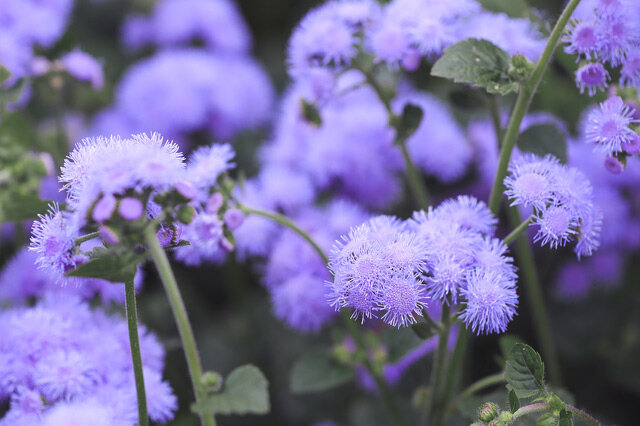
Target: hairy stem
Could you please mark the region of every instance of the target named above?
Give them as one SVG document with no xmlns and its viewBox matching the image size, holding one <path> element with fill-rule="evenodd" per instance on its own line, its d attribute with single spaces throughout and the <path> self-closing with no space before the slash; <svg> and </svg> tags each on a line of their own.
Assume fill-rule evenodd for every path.
<svg viewBox="0 0 640 426">
<path fill-rule="evenodd" d="M 151 256 L 157 269 L 166 292 L 179 333 L 186 358 L 189 372 L 194 390 L 196 400 L 199 401 L 203 397 L 200 387 L 200 381 L 202 377 L 202 368 L 193 332 L 188 318 L 187 311 L 176 280 L 165 252 L 161 246 L 156 236 L 155 227 L 146 227 L 144 236 Z M 211 414 L 201 414 L 201 423 L 205 426 L 216 426 L 215 417 Z"/>
<path fill-rule="evenodd" d="M 518 226 L 513 229 L 513 231 L 508 234 L 503 240 L 504 244 L 508 245 L 514 241 L 523 231 L 527 229 L 533 218 L 532 216 L 529 216 L 526 220 L 522 221 Z"/>
<path fill-rule="evenodd" d="M 539 403 L 532 404 L 519 408 L 513 415 L 514 420 L 529 414 L 546 411 L 550 409 L 550 404 L 547 402 L 543 402 Z M 596 419 L 587 413 L 573 406 L 566 404 L 565 407 L 566 410 L 581 418 L 585 423 L 595 426 L 601 426 L 601 423 Z"/>
<path fill-rule="evenodd" d="M 125 305 L 127 320 L 131 355 L 136 387 L 139 421 L 139 426 L 144 426 L 148 425 L 148 417 L 146 396 L 143 372 L 143 367 L 138 330 L 136 306 L 136 298 L 133 278 L 125 283 Z"/>
<path fill-rule="evenodd" d="M 534 328 L 544 356 L 545 364 L 547 365 L 550 379 L 555 385 L 560 385 L 561 381 L 559 363 L 555 346 L 553 342 L 553 335 L 547 312 L 542 290 L 534 259 L 533 251 L 526 234 L 520 234 L 516 239 L 516 249 L 518 264 L 520 268 L 521 278 L 527 293 L 527 297 L 534 321 Z M 517 207 L 513 207 L 509 209 L 511 225 L 515 226 L 522 221 Z"/>
<path fill-rule="evenodd" d="M 74 245 L 77 247 L 81 245 L 83 243 L 92 239 L 97 238 L 100 236 L 99 232 L 94 232 L 87 234 L 77 238 L 74 241 Z"/>
<path fill-rule="evenodd" d="M 580 2 L 580 0 L 570 0 L 558 20 L 548 40 L 544 50 L 535 67 L 531 75 L 526 81 L 522 83 L 502 144 L 501 148 L 498 168 L 491 192 L 489 207 L 494 214 L 498 213 L 500 201 L 503 190 L 503 181 L 506 176 L 508 164 L 519 134 L 521 124 L 524 117 L 528 110 L 530 105 L 558 43 L 565 27 L 574 11 Z"/>
<path fill-rule="evenodd" d="M 262 216 L 270 219 L 290 229 L 306 240 L 319 255 L 325 264 L 328 264 L 328 258 L 322 249 L 308 234 L 287 217 L 281 214 L 274 212 L 263 210 L 242 205 L 238 207 L 247 214 L 253 214 Z"/>
<path fill-rule="evenodd" d="M 458 335 L 454 349 L 447 371 L 440 410 L 437 417 L 434 418 L 434 422 L 430 426 L 439 426 L 443 424 L 448 411 L 447 409 L 460 375 L 468 338 L 468 332 L 462 323 L 459 328 Z"/>
<path fill-rule="evenodd" d="M 438 417 L 441 410 L 443 390 L 442 387 L 446 370 L 448 345 L 449 337 L 451 328 L 450 307 L 446 302 L 442 304 L 441 323 L 443 326 L 439 334 L 437 346 L 433 361 L 433 367 L 431 373 L 431 394 L 429 406 L 429 418 L 427 425 L 435 425 L 434 419 Z"/>
</svg>

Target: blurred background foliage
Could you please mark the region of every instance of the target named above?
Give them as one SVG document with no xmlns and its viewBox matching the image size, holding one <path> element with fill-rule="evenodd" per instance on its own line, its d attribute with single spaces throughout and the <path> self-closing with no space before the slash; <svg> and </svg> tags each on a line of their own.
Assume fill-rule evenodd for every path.
<svg viewBox="0 0 640 426">
<path fill-rule="evenodd" d="M 227 374 L 236 366 L 246 363 L 256 364 L 270 380 L 272 411 L 265 417 L 219 417 L 219 425 L 307 425 L 330 419 L 349 425 L 380 425 L 385 423 L 375 398 L 351 383 L 325 393 L 294 395 L 289 390 L 290 371 L 295 360 L 311 348 L 331 341 L 329 329 L 317 335 L 303 335 L 289 329 L 272 315 L 268 295 L 256 279 L 255 266 L 229 259 L 225 264 L 188 268 L 176 262 L 175 267 L 195 331 L 205 369 Z M 614 288 L 592 291 L 585 300 L 564 303 L 552 297 L 551 286 L 562 251 L 537 250 L 536 255 L 559 351 L 564 387 L 578 403 L 607 424 L 638 424 L 638 405 L 640 390 L 640 253 L 629 263 L 622 283 Z M 39 80 L 24 115 L 8 114 L 3 117 L 3 125 L 11 125 L 18 139 L 31 150 L 50 152 L 58 166 L 68 151 L 68 141 L 61 137 L 52 117 L 72 111 L 95 112 L 112 102 L 114 86 L 126 68 L 140 57 L 125 53 L 119 42 L 121 23 L 127 14 L 150 10 L 153 0 L 79 0 L 76 4 L 71 22 L 64 36 L 47 55 L 80 47 L 103 61 L 106 85 L 101 91 L 94 91 L 86 85 L 54 84 L 46 79 Z M 278 92 L 282 93 L 288 82 L 285 65 L 286 45 L 292 29 L 309 9 L 321 2 L 308 0 L 237 0 L 254 38 L 253 54 L 265 67 Z M 197 424 L 197 419 L 189 411 L 192 393 L 184 359 L 166 298 L 154 269 L 146 266 L 145 290 L 139 298 L 141 320 L 159 335 L 167 350 L 166 376 L 178 396 L 181 410 L 171 424 L 185 426 Z M 560 52 L 541 86 L 531 110 L 548 110 L 566 122 L 572 131 L 584 107 L 594 101 L 579 94 L 573 82 L 574 61 Z M 463 371 L 463 382 L 468 383 L 501 370 L 500 335 L 472 339 Z M 475 100 L 457 86 L 429 76 L 426 70 L 419 74 L 419 85 L 449 100 L 462 121 L 474 114 Z M 255 150 L 269 134 L 269 128 L 240 135 L 234 143 L 238 156 L 239 169 L 255 172 Z M 411 404 L 413 388 L 427 382 L 431 362 L 428 356 L 414 366 L 396 388 L 406 406 Z M 524 293 L 517 317 L 509 326 L 509 332 L 538 349 Z M 529 0 L 543 18 L 557 16 L 563 2 L 555 0 Z M 9 244 L 0 245 L 0 254 L 3 262 L 28 238 L 26 229 Z M 398 347 L 415 345 L 417 338 L 408 328 L 391 334 Z M 502 392 L 490 396 L 504 404 L 506 395 Z M 510 4 L 501 1 L 485 0 L 487 6 Z M 411 211 L 408 206 L 398 206 L 405 216 Z M 453 423 L 466 424 L 459 416 Z M 474 410 L 473 403 L 464 410 Z"/>
</svg>

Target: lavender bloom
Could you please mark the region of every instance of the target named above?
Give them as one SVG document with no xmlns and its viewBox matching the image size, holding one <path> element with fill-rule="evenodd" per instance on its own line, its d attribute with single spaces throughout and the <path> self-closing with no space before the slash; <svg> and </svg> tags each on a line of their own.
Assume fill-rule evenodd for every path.
<svg viewBox="0 0 640 426">
<path fill-rule="evenodd" d="M 623 150 L 623 144 L 627 144 L 632 143 L 634 138 L 637 136 L 630 126 L 638 122 L 634 117 L 634 109 L 625 104 L 621 98 L 616 96 L 608 99 L 600 105 L 599 109 L 594 109 L 589 115 L 586 127 L 586 137 L 588 142 L 595 145 L 594 150 L 598 152 L 602 152 L 610 155 Z"/>
<path fill-rule="evenodd" d="M 576 83 L 582 94 L 586 89 L 589 95 L 590 96 L 594 96 L 597 91 L 605 89 L 608 85 L 609 74 L 608 72 L 601 63 L 593 62 L 584 65 L 576 71 L 575 76 Z"/>
<path fill-rule="evenodd" d="M 222 250 L 224 237 L 223 228 L 223 223 L 216 214 L 211 214 L 204 212 L 195 215 L 191 223 L 184 226 L 182 236 L 185 240 L 189 241 L 189 245 L 177 248 L 175 251 L 176 257 L 180 260 L 189 265 L 197 265 L 201 263 L 205 260 L 215 261 L 220 259 L 225 254 Z"/>
<path fill-rule="evenodd" d="M 590 58 L 595 52 L 597 45 L 597 41 L 596 30 L 591 22 L 578 21 L 573 24 L 568 33 L 563 39 L 567 44 L 565 47 L 565 51 L 570 54 L 575 54 L 584 56 Z"/>
<path fill-rule="evenodd" d="M 97 60 L 90 55 L 78 49 L 75 49 L 61 58 L 61 61 L 64 68 L 68 73 L 79 80 L 90 82 L 93 88 L 97 90 L 101 89 L 104 85 L 104 76 L 102 66 Z"/>
<path fill-rule="evenodd" d="M 207 49 L 211 51 L 238 54 L 247 54 L 251 46 L 251 38 L 248 28 L 235 3 L 230 0 L 163 0 L 157 2 L 151 15 L 146 18 L 139 16 L 132 17 L 127 20 L 123 33 L 123 40 L 129 47 L 138 48 L 150 43 L 163 47 L 182 46 L 188 45 L 192 40 L 202 41 Z"/>
<path fill-rule="evenodd" d="M 258 127 L 268 119 L 273 98 L 273 90 L 265 73 L 256 62 L 249 58 L 235 55 L 213 54 L 194 49 L 162 51 L 150 58 L 140 61 L 129 69 L 116 89 L 116 103 L 112 112 L 114 116 L 104 122 L 108 126 L 111 121 L 119 122 L 125 133 L 135 133 L 155 130 L 174 138 L 196 130 L 208 130 L 218 139 L 229 139 L 241 130 Z M 111 133 L 112 128 L 100 128 L 101 122 L 97 121 L 94 126 L 94 133 Z"/>
<path fill-rule="evenodd" d="M 565 244 L 579 235 L 578 244 L 575 249 L 577 256 L 590 255 L 598 245 L 600 212 L 594 204 L 593 189 L 586 176 L 577 169 L 560 164 L 553 156 L 541 158 L 530 154 L 514 161 L 510 167 L 510 175 L 505 178 L 506 194 L 511 200 L 513 205 L 521 205 L 534 208 L 532 226 L 539 226 L 533 241 L 540 241 L 543 246 L 548 244 L 554 249 Z"/>
<path fill-rule="evenodd" d="M 235 157 L 235 153 L 229 144 L 212 144 L 211 146 L 201 147 L 194 151 L 189 157 L 186 172 L 186 180 L 195 186 L 198 191 L 198 201 L 205 201 L 209 199 L 209 189 L 215 186 L 220 175 L 236 166 L 232 161 Z"/>
<path fill-rule="evenodd" d="M 466 308 L 459 317 L 478 334 L 501 333 L 507 330 L 507 325 L 516 313 L 516 308 L 518 304 L 518 298 L 515 287 L 514 282 L 497 274 L 482 271 L 477 273 L 471 273 L 468 278 L 467 287 L 461 290 L 466 300 Z"/>
<path fill-rule="evenodd" d="M 621 71 L 620 84 L 626 86 L 635 86 L 636 88 L 640 87 L 640 51 L 636 50 L 632 50 L 626 57 L 622 66 Z"/>
<path fill-rule="evenodd" d="M 121 318 L 110 317 L 99 311 L 93 311 L 85 304 L 72 297 L 50 295 L 33 308 L 16 308 L 0 314 L 0 323 L 7 332 L 0 343 L 0 395 L 11 398 L 11 407 L 3 422 L 13 421 L 16 425 L 36 416 L 46 425 L 67 424 L 72 418 L 76 420 L 88 415 L 90 424 L 106 424 L 133 425 L 137 419 L 133 370 L 129 353 L 126 323 Z M 161 377 L 164 352 L 156 338 L 140 326 L 141 347 L 143 356 L 150 419 L 161 422 L 170 419 L 177 407 L 177 401 L 168 385 L 155 377 Z M 46 406 L 37 403 L 38 398 L 46 400 Z M 155 385 L 158 379 L 163 385 Z M 96 352 L 98 346 L 103 349 Z"/>
</svg>

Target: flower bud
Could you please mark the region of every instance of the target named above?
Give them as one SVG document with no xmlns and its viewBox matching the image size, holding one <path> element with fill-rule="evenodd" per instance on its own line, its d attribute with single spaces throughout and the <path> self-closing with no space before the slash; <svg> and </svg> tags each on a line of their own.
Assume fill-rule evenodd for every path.
<svg viewBox="0 0 640 426">
<path fill-rule="evenodd" d="M 174 183 L 174 189 L 185 199 L 190 201 L 196 198 L 197 194 L 196 188 L 189 182 L 184 180 L 180 180 Z"/>
<path fill-rule="evenodd" d="M 224 217 L 224 221 L 227 226 L 230 230 L 234 230 L 238 228 L 243 223 L 244 219 L 244 214 L 238 209 L 230 209 L 225 212 Z"/>
<path fill-rule="evenodd" d="M 485 422 L 489 422 L 497 418 L 499 413 L 499 407 L 495 403 L 491 402 L 486 402 L 480 406 L 478 413 L 478 417 L 481 421 Z"/>
<path fill-rule="evenodd" d="M 107 194 L 102 197 L 93 207 L 92 216 L 93 220 L 99 223 L 103 223 L 111 218 L 116 207 L 117 201 L 113 195 Z"/>
<path fill-rule="evenodd" d="M 192 206 L 186 205 L 182 207 L 181 207 L 179 211 L 178 210 L 177 218 L 180 222 L 186 225 L 190 223 L 193 219 L 195 215 L 195 210 Z"/>
<path fill-rule="evenodd" d="M 106 244 L 113 245 L 118 244 L 119 240 L 119 238 L 117 234 L 116 234 L 114 230 L 107 226 L 101 225 L 98 231 L 102 239 Z"/>
<path fill-rule="evenodd" d="M 610 156 L 606 158 L 604 163 L 606 170 L 615 175 L 621 174 L 624 170 L 626 161 L 622 160 L 617 157 Z"/>
<path fill-rule="evenodd" d="M 201 378 L 200 383 L 205 392 L 210 393 L 214 393 L 220 391 L 223 383 L 223 379 L 221 375 L 216 372 L 208 371 L 203 374 Z"/>
<path fill-rule="evenodd" d="M 627 154 L 634 155 L 640 153 L 640 137 L 637 133 L 633 133 L 628 141 L 626 141 L 622 143 L 622 147 Z"/>
<path fill-rule="evenodd" d="M 217 213 L 222 206 L 224 202 L 224 197 L 219 193 L 215 193 L 211 195 L 207 201 L 205 208 L 206 212 L 212 214 Z"/>
<path fill-rule="evenodd" d="M 121 200 L 118 208 L 118 212 L 121 217 L 129 221 L 134 221 L 139 219 L 143 216 L 144 209 L 141 201 L 135 198 L 130 197 L 126 197 Z"/>
</svg>

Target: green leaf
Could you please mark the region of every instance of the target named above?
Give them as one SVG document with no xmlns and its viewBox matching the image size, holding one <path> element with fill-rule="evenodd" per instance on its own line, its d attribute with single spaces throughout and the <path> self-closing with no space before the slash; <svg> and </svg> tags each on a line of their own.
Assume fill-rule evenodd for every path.
<svg viewBox="0 0 640 426">
<path fill-rule="evenodd" d="M 504 13 L 513 18 L 525 18 L 529 16 L 530 10 L 529 6 L 525 0 L 479 0 L 484 9 L 487 10 L 500 13 Z"/>
<path fill-rule="evenodd" d="M 70 276 L 103 279 L 115 283 L 121 283 L 128 282 L 133 279 L 136 273 L 138 264 L 146 258 L 147 254 L 137 254 L 127 248 L 120 246 L 115 246 L 111 247 L 97 247 L 89 253 L 90 261 L 79 266 L 65 275 Z"/>
<path fill-rule="evenodd" d="M 34 219 L 40 214 L 45 214 L 49 207 L 49 201 L 41 199 L 38 194 L 32 193 L 16 193 L 11 191 L 7 191 L 0 194 L 0 223 L 11 222 L 19 222 Z"/>
<path fill-rule="evenodd" d="M 524 344 L 518 343 L 512 349 L 506 362 L 505 375 L 507 383 L 507 388 L 514 391 L 518 398 L 527 398 L 535 396 L 544 390 L 544 366 L 539 354 L 529 346 Z"/>
<path fill-rule="evenodd" d="M 342 385 L 352 380 L 355 375 L 353 368 L 339 363 L 331 357 L 330 353 L 323 349 L 317 349 L 302 356 L 295 364 L 291 372 L 290 381 L 290 389 L 292 393 L 299 394 L 325 391 Z"/>
<path fill-rule="evenodd" d="M 483 88 L 490 93 L 497 93 L 502 95 L 519 91 L 519 83 L 509 76 L 510 57 L 508 53 L 489 41 L 470 38 L 457 43 L 447 48 L 442 56 L 434 65 L 431 71 L 431 75 L 450 79 L 457 83 L 464 83 Z"/>
<path fill-rule="evenodd" d="M 515 413 L 520 407 L 520 402 L 518 397 L 513 389 L 509 391 L 509 395 L 508 397 L 510 409 L 511 413 Z"/>
<path fill-rule="evenodd" d="M 511 334 L 508 334 L 500 336 L 499 343 L 500 351 L 503 358 L 502 363 L 503 368 L 504 366 L 504 362 L 508 359 L 512 349 L 518 343 L 524 343 L 520 337 Z"/>
<path fill-rule="evenodd" d="M 1 83 L 8 79 L 10 76 L 11 75 L 9 71 L 4 66 L 0 65 L 0 83 Z"/>
<path fill-rule="evenodd" d="M 569 411 L 565 410 L 561 410 L 559 414 L 558 422 L 558 426 L 573 426 L 573 414 Z"/>
<path fill-rule="evenodd" d="M 397 131 L 396 141 L 402 143 L 409 139 L 419 127 L 422 121 L 424 114 L 423 110 L 419 106 L 409 103 L 404 106 L 402 114 L 399 118 L 396 129 Z"/>
<path fill-rule="evenodd" d="M 201 401 L 197 402 L 192 405 L 192 410 L 197 413 L 204 414 L 219 414 L 226 415 L 235 414 L 239 415 L 252 414 L 267 414 L 270 410 L 270 406 L 268 388 L 268 381 L 260 370 L 256 367 L 252 365 L 244 365 L 233 370 L 228 376 L 222 388 L 221 392 L 211 395 Z"/>
<path fill-rule="evenodd" d="M 556 416 L 551 412 L 546 412 L 539 417 L 536 423 L 536 425 L 541 426 L 556 426 Z"/>
<path fill-rule="evenodd" d="M 556 125 L 547 123 L 531 126 L 521 133 L 518 139 L 517 144 L 518 148 L 524 152 L 529 152 L 537 155 L 541 157 L 550 154 L 556 157 L 563 163 L 567 163 L 567 145 L 565 135 Z"/>
</svg>

